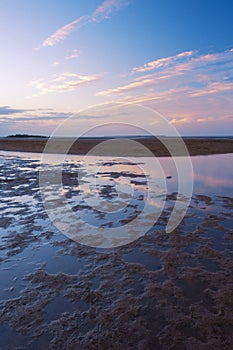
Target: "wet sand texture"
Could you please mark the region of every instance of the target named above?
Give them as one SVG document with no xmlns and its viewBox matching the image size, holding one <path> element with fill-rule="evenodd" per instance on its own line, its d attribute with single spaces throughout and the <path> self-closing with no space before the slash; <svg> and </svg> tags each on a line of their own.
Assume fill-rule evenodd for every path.
<svg viewBox="0 0 233 350">
<path fill-rule="evenodd" d="M 203 155 L 218 154 L 233 153 L 233 140 L 229 139 L 213 139 L 209 138 L 203 139 L 196 139 L 188 138 L 184 140 L 190 155 Z M 46 143 L 46 139 L 9 139 L 0 139 L 0 150 L 14 151 L 31 152 L 42 153 Z M 70 149 L 69 154 L 85 154 L 105 139 L 97 138 L 91 139 L 80 139 L 75 142 Z M 135 139 L 150 150 L 155 156 L 169 156 L 170 154 L 166 147 L 158 140 L 154 138 L 150 139 L 147 138 L 143 139 Z M 63 146 L 66 141 L 68 140 L 60 139 L 54 142 L 54 153 L 62 152 Z M 166 143 L 176 152 L 177 146 L 177 139 L 166 139 Z M 182 150 L 178 150 L 176 155 L 185 155 Z M 142 154 L 135 149 L 134 155 L 140 156 Z M 112 155 L 110 150 L 108 155 Z"/>
<path fill-rule="evenodd" d="M 194 195 L 188 212 L 181 225 L 172 233 L 166 235 L 164 228 L 176 198 L 176 193 L 168 194 L 166 207 L 156 226 L 144 236 L 129 245 L 111 250 L 96 250 L 79 244 L 66 238 L 51 225 L 43 208 L 38 187 L 38 176 L 39 162 L 14 158 L 1 167 L 1 219 L 0 223 L 1 233 L 0 247 L 1 265 L 0 338 L 0 350 L 54 349 L 65 350 L 106 350 L 110 349 L 169 350 L 185 349 L 190 350 L 209 350 L 232 349 L 233 319 L 233 239 L 232 218 L 233 198 L 220 196 Z M 75 195 L 75 183 L 69 189 L 69 196 Z M 78 210 L 87 210 L 81 205 Z"/>
</svg>

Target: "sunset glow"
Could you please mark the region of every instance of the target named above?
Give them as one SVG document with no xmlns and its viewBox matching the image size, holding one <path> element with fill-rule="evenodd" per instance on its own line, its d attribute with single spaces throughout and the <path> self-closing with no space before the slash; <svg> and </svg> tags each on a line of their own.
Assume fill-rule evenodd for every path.
<svg viewBox="0 0 233 350">
<path fill-rule="evenodd" d="M 1 3 L 1 36 L 0 137 L 17 132 L 50 135 L 62 120 L 86 108 L 98 104 L 116 101 L 141 104 L 152 108 L 169 120 L 182 135 L 231 135 L 233 128 L 233 42 L 232 37 L 233 23 L 230 17 L 233 7 L 230 1 L 225 2 L 223 6 L 219 3 L 197 1 L 190 3 L 183 1 L 176 3 L 169 1 L 169 6 L 162 1 L 113 0 L 77 2 L 29 2 L 24 0 L 19 3 L 13 0 Z M 85 123 L 88 129 L 89 119 Z"/>
</svg>

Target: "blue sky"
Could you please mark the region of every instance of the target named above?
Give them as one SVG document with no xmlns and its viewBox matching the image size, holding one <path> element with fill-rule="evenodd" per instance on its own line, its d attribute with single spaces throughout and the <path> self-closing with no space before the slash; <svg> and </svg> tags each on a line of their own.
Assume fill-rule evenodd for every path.
<svg viewBox="0 0 233 350">
<path fill-rule="evenodd" d="M 171 122 L 182 135 L 232 135 L 233 125 L 233 1 L 208 1 L 158 0 L 154 1 L 128 0 L 44 1 L 9 0 L 0 2 L 1 68 L 0 103 L 0 135 L 20 132 L 50 134 L 59 124 L 65 118 L 93 105 L 112 101 L 138 103 L 155 109 Z M 82 121 L 87 129 L 90 122 L 89 118 Z"/>
</svg>

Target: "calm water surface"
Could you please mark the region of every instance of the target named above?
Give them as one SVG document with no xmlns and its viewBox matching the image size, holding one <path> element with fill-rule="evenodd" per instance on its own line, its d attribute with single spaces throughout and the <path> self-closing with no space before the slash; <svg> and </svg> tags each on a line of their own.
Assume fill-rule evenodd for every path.
<svg viewBox="0 0 233 350">
<path fill-rule="evenodd" d="M 158 197 L 164 195 L 159 186 L 164 180 L 167 187 L 165 207 L 158 221 L 146 235 L 126 246 L 109 250 L 86 247 L 67 238 L 50 221 L 43 207 L 38 178 L 40 167 L 40 154 L 0 152 L 0 190 L 1 194 L 0 245 L 0 296 L 1 306 L 0 323 L 1 349 L 40 349 L 44 345 L 52 349 L 59 346 L 62 336 L 81 349 L 90 344 L 89 333 L 98 341 L 103 340 L 101 349 L 108 348 L 108 341 L 103 334 L 104 327 L 108 324 L 107 335 L 120 340 L 120 335 L 112 331 L 123 323 L 130 334 L 132 316 L 139 338 L 132 335 L 133 343 L 141 341 L 146 330 L 147 349 L 158 341 L 157 348 L 166 348 L 166 338 L 176 339 L 175 330 L 178 315 L 170 319 L 163 306 L 164 301 L 174 313 L 175 304 L 179 304 L 180 319 L 186 316 L 189 308 L 201 304 L 212 323 L 212 315 L 218 314 L 219 308 L 228 313 L 231 307 L 218 298 L 217 290 L 221 290 L 223 283 L 227 294 L 227 283 L 231 283 L 233 259 L 233 234 L 232 199 L 233 177 L 232 170 L 233 154 L 192 157 L 194 173 L 194 186 L 192 199 L 186 216 L 174 233 L 169 235 L 164 232 L 166 223 L 176 198 L 177 186 L 177 174 L 172 160 L 168 158 L 159 158 L 165 177 L 156 179 Z M 68 156 L 63 169 L 63 184 L 66 197 L 75 212 L 80 214 L 93 227 L 117 228 L 136 217 L 143 209 L 148 187 L 147 177 L 150 173 L 150 166 L 146 175 L 142 170 L 146 159 L 135 158 L 133 163 L 111 158 L 90 158 L 88 166 L 79 156 Z M 192 327 L 190 322 L 180 334 L 180 338 L 184 345 L 191 336 Z M 152 316 L 148 300 L 155 297 L 158 303 L 157 316 Z M 205 335 L 193 334 L 197 345 L 201 342 L 211 342 L 207 329 Z M 125 319 L 116 324 L 112 321 L 121 315 L 120 304 L 127 310 L 129 302 L 135 310 L 122 311 Z M 103 212 L 106 201 L 112 205 L 112 212 L 102 215 L 98 206 L 100 202 Z M 77 175 L 81 170 L 84 174 L 86 182 L 80 191 Z M 51 186 L 47 189 L 52 203 L 57 200 L 55 187 Z M 144 325 L 140 328 L 131 313 L 137 311 Z M 89 169 L 97 169 L 97 186 L 89 175 Z M 80 326 L 72 334 L 69 330 L 75 317 Z M 159 293 L 151 284 L 153 281 L 167 295 Z M 154 329 L 164 336 L 154 339 Z M 67 324 L 67 332 L 62 331 L 61 322 Z M 54 160 L 53 172 L 60 168 Z M 108 323 L 104 317 L 105 311 L 109 318 Z M 225 320 L 228 328 L 230 319 Z M 223 279 L 228 275 L 228 282 Z M 97 311 L 102 310 L 101 317 Z M 30 315 L 35 314 L 34 321 Z M 98 328 L 101 323 L 103 330 Z M 198 293 L 200 298 L 196 299 Z"/>
</svg>

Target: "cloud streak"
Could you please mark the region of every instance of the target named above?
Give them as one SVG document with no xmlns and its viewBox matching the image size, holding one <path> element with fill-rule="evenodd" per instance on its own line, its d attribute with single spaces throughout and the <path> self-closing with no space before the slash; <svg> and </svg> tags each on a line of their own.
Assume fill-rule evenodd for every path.
<svg viewBox="0 0 233 350">
<path fill-rule="evenodd" d="M 97 96 L 106 97 L 110 97 L 115 101 L 126 103 L 138 103 L 153 108 L 168 118 L 170 122 L 183 130 L 195 130 L 195 125 L 198 125 L 203 132 L 208 134 L 209 130 L 229 130 L 223 125 L 232 125 L 233 95 L 233 49 L 221 52 L 204 54 L 192 51 L 186 51 L 177 55 L 159 59 L 132 69 L 124 79 L 124 83 L 121 82 L 118 86 L 97 92 Z M 132 73 L 137 74 L 136 78 L 132 77 Z"/>
<path fill-rule="evenodd" d="M 128 4 L 126 1 L 118 0 L 106 0 L 94 11 L 90 17 L 90 22 L 96 22 L 100 21 L 104 19 L 109 19 L 111 14 L 114 12 L 119 10 L 124 7 Z"/>
<path fill-rule="evenodd" d="M 54 61 L 52 64 L 52 66 L 58 66 L 63 62 L 75 59 L 79 57 L 81 52 L 80 51 L 80 50 L 75 49 L 73 50 L 68 53 L 67 54 L 63 59 Z"/>
<path fill-rule="evenodd" d="M 227 92 L 229 92 L 233 93 L 233 82 L 214 82 L 212 83 L 211 83 L 203 89 L 198 90 L 193 92 L 191 92 L 191 96 L 198 97 L 198 96 L 202 96 L 216 94 Z"/>
<path fill-rule="evenodd" d="M 47 38 L 43 42 L 41 46 L 44 47 L 50 47 L 54 46 L 63 41 L 67 37 L 74 31 L 88 24 L 95 22 L 99 22 L 106 19 L 109 19 L 111 15 L 115 12 L 128 5 L 128 3 L 124 0 L 106 0 L 99 6 L 95 10 L 91 15 L 82 16 L 67 24 L 58 29 Z"/>
<path fill-rule="evenodd" d="M 0 106 L 0 115 L 9 115 L 23 113 L 28 111 L 32 111 L 33 110 L 23 109 L 16 109 L 12 108 L 9 106 Z"/>
<path fill-rule="evenodd" d="M 8 111 L 9 113 L 6 115 L 0 115 L 0 136 L 16 133 L 27 133 L 34 134 L 36 129 L 38 134 L 47 134 L 51 132 L 62 121 L 69 117 L 73 116 L 73 113 L 69 112 L 64 112 L 56 111 L 50 108 L 46 109 L 42 109 L 40 108 L 32 110 L 26 109 L 21 109 L 9 108 Z"/>
<path fill-rule="evenodd" d="M 0 111 L 1 111 L 6 108 L 7 109 L 7 113 L 0 113 L 0 121 L 3 122 L 10 122 L 14 121 L 14 122 L 18 121 L 43 120 L 65 119 L 73 115 L 73 113 L 69 112 L 63 112 L 55 111 L 52 109 L 40 109 L 42 108 L 34 109 L 19 109 L 7 107 L 0 107 Z"/>
<path fill-rule="evenodd" d="M 186 51 L 178 54 L 174 56 L 171 56 L 167 57 L 158 59 L 147 63 L 142 66 L 133 68 L 132 71 L 132 73 L 145 73 L 145 72 L 160 68 L 163 68 L 180 61 L 183 59 L 188 58 L 191 56 L 193 56 L 195 52 L 190 50 L 191 51 Z"/>
<path fill-rule="evenodd" d="M 172 89 L 186 87 L 191 96 L 201 96 L 225 92 L 233 91 L 233 50 L 227 50 L 225 52 L 193 56 L 194 51 L 187 51 L 170 57 L 158 59 L 151 64 L 149 63 L 137 68 L 133 68 L 132 72 L 143 73 L 142 75 L 114 88 L 112 88 L 98 92 L 97 95 L 102 96 L 123 95 L 134 92 L 136 90 L 148 88 L 149 89 L 154 89 L 154 92 L 159 94 L 162 91 L 167 91 Z M 186 58 L 185 62 L 180 58 Z"/>
<path fill-rule="evenodd" d="M 57 45 L 58 43 L 62 41 L 70 34 L 75 30 L 84 25 L 87 21 L 88 16 L 83 16 L 81 17 L 80 17 L 66 25 L 65 25 L 57 30 L 51 35 L 46 39 L 43 41 L 42 46 L 43 47 L 49 47 Z"/>
<path fill-rule="evenodd" d="M 67 56 L 65 56 L 64 60 L 70 60 L 78 58 L 80 55 L 80 51 L 76 49 L 72 50 Z"/>
<path fill-rule="evenodd" d="M 54 92 L 59 93 L 69 91 L 73 91 L 77 89 L 81 86 L 89 84 L 94 82 L 98 80 L 100 80 L 101 76 L 99 75 L 83 75 L 75 73 L 69 72 L 66 72 L 54 75 L 51 79 L 47 80 L 41 79 L 33 81 L 28 85 L 32 86 L 38 90 L 38 93 L 33 94 L 32 97 L 36 97 L 50 93 Z"/>
</svg>

